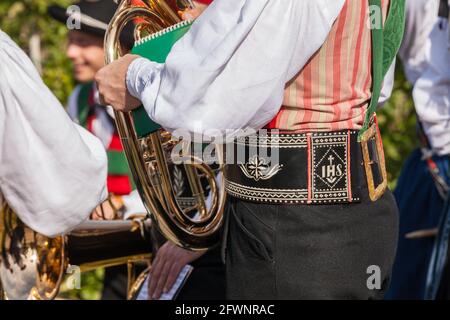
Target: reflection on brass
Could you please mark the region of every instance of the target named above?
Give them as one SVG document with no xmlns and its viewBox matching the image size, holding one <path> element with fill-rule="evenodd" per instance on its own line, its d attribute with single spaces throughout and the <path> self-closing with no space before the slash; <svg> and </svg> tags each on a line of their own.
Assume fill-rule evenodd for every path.
<svg viewBox="0 0 450 320">
<path fill-rule="evenodd" d="M 2 284 L 1 279 L 0 277 L 0 300 L 4 300 L 5 299 L 5 295 Z"/>
<path fill-rule="evenodd" d="M 369 194 L 371 201 L 376 201 L 384 194 L 387 189 L 387 174 L 383 147 L 381 137 L 379 132 L 377 123 L 375 121 L 363 135 L 362 135 L 360 143 L 361 143 L 363 158 L 364 166 L 366 174 L 367 181 Z M 375 142 L 378 158 L 378 167 L 380 171 L 382 180 L 380 184 L 376 187 L 374 182 L 373 171 L 371 165 L 375 163 L 370 157 L 368 142 L 372 143 Z"/>
<path fill-rule="evenodd" d="M 214 171 L 206 164 L 188 155 L 182 156 L 183 159 L 194 160 L 195 164 L 185 164 L 184 169 L 187 176 L 187 183 L 195 200 L 195 209 L 199 212 L 198 219 L 193 219 L 189 214 L 191 208 L 183 208 L 177 198 L 169 171 L 168 166 L 171 162 L 170 156 L 171 152 L 178 142 L 174 141 L 168 131 L 160 130 L 143 137 L 138 137 L 134 127 L 133 114 L 129 112 L 115 112 L 115 118 L 118 130 L 137 188 L 154 224 L 166 239 L 183 248 L 193 250 L 201 250 L 213 247 L 219 242 L 219 235 L 222 222 L 225 200 L 225 191 L 223 187 L 223 175 L 219 175 L 221 181 L 217 183 Z M 119 36 L 125 25 L 136 19 L 139 21 L 134 33 L 137 40 L 170 27 L 180 22 L 178 13 L 193 6 L 190 0 L 144 0 L 144 6 L 133 6 L 131 0 L 122 0 L 106 32 L 105 41 L 106 65 L 123 56 Z M 211 202 L 207 205 L 205 197 L 205 191 L 200 183 L 199 175 L 205 177 L 210 187 Z"/>
<path fill-rule="evenodd" d="M 439 231 L 439 229 L 438 228 L 435 228 L 431 229 L 427 229 L 414 231 L 409 233 L 405 234 L 405 238 L 408 239 L 414 239 L 429 238 L 433 238 L 437 236 Z"/>
<path fill-rule="evenodd" d="M 128 284 L 129 284 L 128 291 L 127 300 L 136 300 L 137 297 L 146 279 L 150 272 L 150 267 L 147 268 L 147 269 L 142 272 L 141 273 L 136 279 L 129 279 Z"/>
<path fill-rule="evenodd" d="M 126 264 L 144 263 L 149 266 L 152 249 L 149 220 L 142 223 L 140 227 L 136 228 L 136 223 L 132 221 L 89 221 L 76 228 L 72 233 L 54 238 L 48 238 L 27 227 L 17 216 L 6 202 L 0 202 L 0 282 L 3 288 L 3 293 L 0 292 L 0 299 L 4 298 L 15 300 L 19 299 L 48 300 L 54 299 L 58 293 L 63 279 L 66 274 L 74 274 L 69 271 L 71 266 L 76 266 L 79 271 L 83 272 L 102 267 L 108 267 Z M 128 286 L 133 287 L 132 283 Z"/>
</svg>

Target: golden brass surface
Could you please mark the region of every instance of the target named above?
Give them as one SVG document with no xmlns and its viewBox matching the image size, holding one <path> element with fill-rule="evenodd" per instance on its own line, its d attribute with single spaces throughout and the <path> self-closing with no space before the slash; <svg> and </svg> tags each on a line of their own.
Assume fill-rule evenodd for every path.
<svg viewBox="0 0 450 320">
<path fill-rule="evenodd" d="M 89 271 L 94 269 L 134 263 L 143 263 L 150 264 L 152 248 L 149 232 L 149 220 L 140 224 L 146 230 L 140 230 L 134 221 L 89 221 L 78 227 L 70 234 L 53 238 L 49 238 L 32 230 L 23 223 L 5 201 L 0 201 L 0 299 L 25 300 L 50 300 L 56 297 L 61 286 L 62 281 L 70 268 L 74 266 L 81 272 Z M 116 245 L 114 244 L 133 239 L 129 246 L 125 246 L 116 250 L 111 250 Z M 106 258 L 95 258 L 100 256 L 104 257 L 107 250 L 112 253 Z M 139 247 L 135 248 L 138 242 Z M 132 282 L 129 286 L 133 286 Z"/>
<path fill-rule="evenodd" d="M 171 164 L 170 153 L 179 142 L 172 139 L 170 133 L 162 129 L 143 137 L 138 137 L 134 127 L 133 114 L 129 112 L 119 112 L 115 111 L 115 118 L 118 130 L 137 188 L 154 224 L 166 239 L 181 247 L 192 250 L 204 250 L 212 247 L 219 242 L 219 234 L 223 219 L 223 214 L 226 194 L 224 188 L 223 174 L 219 174 L 220 182 L 216 181 L 216 175 L 210 166 L 189 155 L 182 155 L 182 159 L 191 160 L 183 166 L 186 173 L 189 186 L 196 204 L 195 208 L 198 212 L 199 219 L 194 219 L 187 213 L 194 208 L 182 208 L 173 189 L 169 166 Z M 139 18 L 139 22 L 135 30 L 135 36 L 137 40 L 170 27 L 180 22 L 179 13 L 192 7 L 192 3 L 188 1 L 163 0 L 146 0 L 144 6 L 134 7 L 131 0 L 124 0 L 119 3 L 117 11 L 110 23 L 105 36 L 105 42 L 106 64 L 109 64 L 123 55 L 119 37 L 126 24 Z M 205 193 L 200 182 L 199 176 L 205 177 L 210 187 L 210 203 L 207 204 Z M 216 148 L 218 153 L 221 148 Z"/>
<path fill-rule="evenodd" d="M 369 128 L 361 137 L 361 143 L 363 158 L 367 181 L 369 194 L 371 201 L 376 201 L 384 194 L 387 189 L 388 183 L 387 172 L 386 168 L 384 152 L 382 142 L 377 123 L 375 121 Z M 376 186 L 375 185 L 374 177 L 373 175 L 372 164 L 377 164 L 381 174 L 382 182 Z M 370 156 L 369 147 L 368 143 L 375 143 L 376 147 L 376 153 L 379 158 L 374 161 Z"/>
</svg>

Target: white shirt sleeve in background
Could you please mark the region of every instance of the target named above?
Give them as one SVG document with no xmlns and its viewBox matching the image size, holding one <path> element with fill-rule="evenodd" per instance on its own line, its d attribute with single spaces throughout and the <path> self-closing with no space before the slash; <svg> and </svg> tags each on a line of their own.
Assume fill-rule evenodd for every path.
<svg viewBox="0 0 450 320">
<path fill-rule="evenodd" d="M 401 47 L 399 51 L 399 55 L 402 60 L 408 81 L 414 85 L 415 83 L 426 67 L 427 63 L 427 44 L 429 41 L 429 36 L 437 20 L 439 5 L 439 0 L 406 0 L 406 16 L 404 37 L 403 38 Z"/>
<path fill-rule="evenodd" d="M 420 120 L 434 152 L 439 155 L 450 155 L 450 53 L 448 45 L 449 34 L 448 21 L 444 19 L 440 19 L 435 24 L 429 40 L 427 55 L 427 63 L 421 75 L 416 82 L 413 91 L 413 96 L 418 117 Z"/>
<path fill-rule="evenodd" d="M 444 155 L 450 154 L 450 56 L 448 48 L 448 21 L 438 18 L 439 0 L 407 0 L 405 33 L 400 54 L 408 80 L 413 84 L 413 96 L 416 112 L 435 154 Z"/>
<path fill-rule="evenodd" d="M 25 54 L 7 35 L 0 30 L 0 191 L 21 220 L 37 232 L 50 236 L 68 232 L 85 220 L 96 206 L 106 198 L 107 192 L 106 187 L 107 161 L 105 150 L 100 141 L 85 130 L 73 123 L 59 102 L 45 85 L 29 58 Z"/>
</svg>

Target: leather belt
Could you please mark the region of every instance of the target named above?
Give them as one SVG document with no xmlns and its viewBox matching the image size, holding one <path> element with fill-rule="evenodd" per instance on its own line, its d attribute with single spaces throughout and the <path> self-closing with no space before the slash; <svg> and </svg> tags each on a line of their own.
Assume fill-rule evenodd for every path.
<svg viewBox="0 0 450 320">
<path fill-rule="evenodd" d="M 371 199 L 374 201 L 380 197 L 386 188 L 384 160 L 381 148 L 377 147 L 378 141 L 377 135 L 372 135 L 362 142 L 358 142 L 358 132 L 346 130 L 337 132 L 286 134 L 270 131 L 266 133 L 244 137 L 240 137 L 234 142 L 232 160 L 228 154 L 225 170 L 226 182 L 225 186 L 229 195 L 245 200 L 255 202 L 279 204 L 337 204 L 359 202 L 363 187 L 372 191 Z M 366 180 L 371 175 L 371 181 Z"/>
</svg>

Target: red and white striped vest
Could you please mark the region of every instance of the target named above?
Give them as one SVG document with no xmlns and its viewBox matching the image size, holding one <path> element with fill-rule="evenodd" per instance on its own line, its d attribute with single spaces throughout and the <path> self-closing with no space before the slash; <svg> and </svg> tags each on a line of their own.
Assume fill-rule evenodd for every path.
<svg viewBox="0 0 450 320">
<path fill-rule="evenodd" d="M 346 0 L 344 7 L 334 24 L 328 37 L 325 42 L 296 77 L 287 84 L 284 97 L 283 105 L 275 118 L 268 124 L 268 128 L 292 132 L 331 131 L 348 130 L 346 129 L 359 130 L 364 122 L 364 118 L 371 96 L 372 77 L 371 72 L 372 61 L 371 48 L 371 31 L 369 27 L 369 4 L 367 0 Z M 388 10 L 389 0 L 382 0 L 384 19 Z"/>
</svg>

